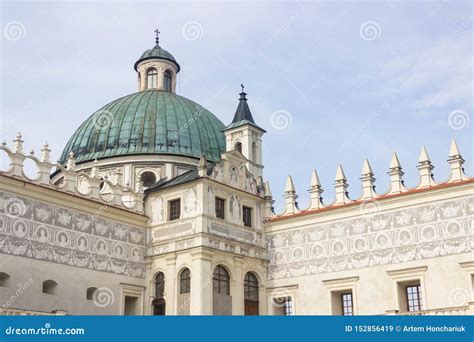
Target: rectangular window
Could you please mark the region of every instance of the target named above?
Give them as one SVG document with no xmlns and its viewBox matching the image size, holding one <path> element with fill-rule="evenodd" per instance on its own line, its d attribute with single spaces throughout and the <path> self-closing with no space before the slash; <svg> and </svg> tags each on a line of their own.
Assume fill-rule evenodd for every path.
<svg viewBox="0 0 474 342">
<path fill-rule="evenodd" d="M 244 226 L 248 227 L 252 227 L 251 220 L 252 209 L 248 207 L 244 206 L 243 207 L 243 222 Z"/>
<path fill-rule="evenodd" d="M 293 315 L 293 302 L 291 297 L 287 297 L 285 298 L 284 307 L 284 315 L 287 316 Z"/>
<path fill-rule="evenodd" d="M 216 217 L 221 219 L 225 219 L 225 200 L 217 197 L 215 199 L 215 209 Z"/>
<path fill-rule="evenodd" d="M 351 292 L 349 293 L 342 293 L 341 296 L 342 311 L 342 315 L 346 316 L 350 316 L 353 315 L 353 303 L 352 294 Z"/>
<path fill-rule="evenodd" d="M 423 310 L 422 305 L 421 290 L 421 286 L 419 285 L 412 285 L 410 286 L 406 286 L 407 306 L 408 311 L 418 311 Z"/>
<path fill-rule="evenodd" d="M 169 201 L 169 221 L 175 220 L 180 218 L 180 210 L 181 208 L 180 203 L 180 199 L 176 199 L 176 200 Z"/>
</svg>

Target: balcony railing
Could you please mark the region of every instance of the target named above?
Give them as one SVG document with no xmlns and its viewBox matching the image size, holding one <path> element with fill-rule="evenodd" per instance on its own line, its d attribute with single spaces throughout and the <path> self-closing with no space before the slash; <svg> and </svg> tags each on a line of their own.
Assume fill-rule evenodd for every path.
<svg viewBox="0 0 474 342">
<path fill-rule="evenodd" d="M 12 308 L 0 308 L 0 316 L 10 315 L 29 316 L 42 316 L 49 315 L 49 316 L 53 315 L 58 316 L 66 315 L 66 313 L 67 312 L 58 310 L 50 312 L 42 311 L 28 310 Z"/>
<path fill-rule="evenodd" d="M 469 315 L 470 305 L 465 305 L 467 306 L 453 307 L 434 309 L 424 310 L 408 312 L 398 312 L 397 315 L 410 316 L 436 315 Z"/>
</svg>

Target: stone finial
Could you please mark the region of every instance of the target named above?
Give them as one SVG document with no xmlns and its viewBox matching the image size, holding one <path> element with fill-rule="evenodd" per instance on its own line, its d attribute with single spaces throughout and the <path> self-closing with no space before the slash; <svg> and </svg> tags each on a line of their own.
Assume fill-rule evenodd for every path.
<svg viewBox="0 0 474 342">
<path fill-rule="evenodd" d="M 51 149 L 50 151 L 49 146 L 47 142 L 45 142 L 41 150 L 40 149 L 41 154 L 40 161 L 44 163 L 49 163 L 50 161 L 50 155 Z"/>
<path fill-rule="evenodd" d="M 420 154 L 417 167 L 420 173 L 420 182 L 417 188 L 421 188 L 430 187 L 436 184 L 433 179 L 432 169 L 433 171 L 434 167 L 431 163 L 430 159 L 426 150 L 424 146 L 423 146 Z"/>
<path fill-rule="evenodd" d="M 122 186 L 123 184 L 123 179 L 121 169 L 122 168 L 118 167 L 117 168 L 115 172 L 116 176 L 116 180 L 115 185 Z"/>
<path fill-rule="evenodd" d="M 291 175 L 289 175 L 287 179 L 287 181 L 284 194 L 285 202 L 285 214 L 292 214 L 297 212 L 298 211 L 297 202 L 297 197 L 296 192 L 293 181 Z"/>
<path fill-rule="evenodd" d="M 372 199 L 376 197 L 375 186 L 375 180 L 373 171 L 369 162 L 367 158 L 364 162 L 362 172 L 361 178 L 363 191 L 361 200 L 362 199 Z"/>
<path fill-rule="evenodd" d="M 343 170 L 342 165 L 339 165 L 339 166 L 336 172 L 336 176 L 334 185 L 336 194 L 335 205 L 348 203 L 352 200 L 349 199 L 347 190 L 348 186 L 347 180 Z"/>
<path fill-rule="evenodd" d="M 456 182 L 465 180 L 467 178 L 464 173 L 463 164 L 464 164 L 464 160 L 461 155 L 455 139 L 453 138 L 451 143 L 448 162 L 450 165 L 451 170 L 451 174 L 448 182 Z"/>
<path fill-rule="evenodd" d="M 388 173 L 390 177 L 391 186 L 390 187 L 389 194 L 395 194 L 400 193 L 406 191 L 406 189 L 404 185 L 403 177 L 404 173 L 401 166 L 400 162 L 396 153 L 394 151 L 390 164 L 390 169 Z"/>
<path fill-rule="evenodd" d="M 324 190 L 322 189 L 321 185 L 317 171 L 313 169 L 311 177 L 310 187 L 308 191 L 309 191 L 310 195 L 310 205 L 309 209 L 318 209 L 322 207 L 323 206 L 322 201 L 322 196 L 321 196 Z"/>
<path fill-rule="evenodd" d="M 206 157 L 203 153 L 200 157 L 200 159 L 198 165 L 198 173 L 200 177 L 204 177 L 207 176 L 207 162 Z"/>
<path fill-rule="evenodd" d="M 69 152 L 67 161 L 66 168 L 68 170 L 75 170 L 76 166 L 74 152 L 70 151 L 72 152 Z"/>
<path fill-rule="evenodd" d="M 272 194 L 269 183 L 267 180 L 264 185 L 264 197 L 266 198 L 270 197 L 271 199 L 272 195 Z"/>
<path fill-rule="evenodd" d="M 13 152 L 19 154 L 23 154 L 23 143 L 22 136 L 20 132 L 19 131 L 16 137 L 13 141 Z"/>
<path fill-rule="evenodd" d="M 91 170 L 91 174 L 90 174 L 92 178 L 94 178 L 98 177 L 98 162 L 97 158 L 96 158 L 93 163 L 92 166 Z"/>
</svg>

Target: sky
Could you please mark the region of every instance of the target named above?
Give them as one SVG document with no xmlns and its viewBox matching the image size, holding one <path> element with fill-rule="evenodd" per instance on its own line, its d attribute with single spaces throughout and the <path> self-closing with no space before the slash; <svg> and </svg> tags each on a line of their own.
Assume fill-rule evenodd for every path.
<svg viewBox="0 0 474 342">
<path fill-rule="evenodd" d="M 397 152 L 405 174 L 406 186 L 415 187 L 418 181 L 417 163 L 421 148 L 425 146 L 434 166 L 435 181 L 442 182 L 449 176 L 448 155 L 451 138 L 455 138 L 465 160 L 466 174 L 473 176 L 473 3 L 469 1 L 352 1 L 269 2 L 63 1 L 1 1 L 1 92 L 0 139 L 10 143 L 18 131 L 22 133 L 26 151 L 33 149 L 38 153 L 45 140 L 49 143 L 54 161 L 58 159 L 68 139 L 87 117 L 112 100 L 137 91 L 137 78 L 133 65 L 143 51 L 154 46 L 154 29 L 160 29 L 160 45 L 174 55 L 180 65 L 177 93 L 197 102 L 212 112 L 226 124 L 230 123 L 237 107 L 241 83 L 245 84 L 249 104 L 256 123 L 267 130 L 263 141 L 264 177 L 270 182 L 277 212 L 283 208 L 283 193 L 287 176 L 291 173 L 299 198 L 300 210 L 306 207 L 312 169 L 316 169 L 322 184 L 325 204 L 333 202 L 335 173 L 338 165 L 342 164 L 349 183 L 349 197 L 356 200 L 361 194 L 360 176 L 364 160 L 368 158 L 375 174 L 377 193 L 387 192 L 389 178 L 387 174 L 392 153 Z"/>
</svg>

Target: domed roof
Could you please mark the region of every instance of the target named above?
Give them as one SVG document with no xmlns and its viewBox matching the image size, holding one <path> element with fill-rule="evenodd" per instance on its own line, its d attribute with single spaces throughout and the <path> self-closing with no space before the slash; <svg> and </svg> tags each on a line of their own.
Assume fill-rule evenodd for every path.
<svg viewBox="0 0 474 342">
<path fill-rule="evenodd" d="M 91 116 L 78 128 L 68 142 L 61 155 L 60 162 L 64 165 L 70 151 L 74 152 L 77 162 L 83 162 L 103 158 L 130 155 L 153 154 L 171 154 L 199 158 L 203 153 L 210 161 L 217 161 L 225 150 L 224 124 L 213 114 L 198 104 L 181 96 L 168 92 L 156 90 L 147 90 L 122 97 L 106 105 Z"/>
<path fill-rule="evenodd" d="M 180 67 L 176 60 L 172 54 L 166 50 L 162 48 L 157 44 L 156 46 L 151 49 L 147 50 L 140 56 L 139 60 L 135 63 L 134 68 L 137 72 L 137 67 L 139 63 L 145 60 L 150 59 L 157 59 L 155 58 L 167 60 L 174 63 L 177 67 L 177 70 L 179 73 Z"/>
</svg>

